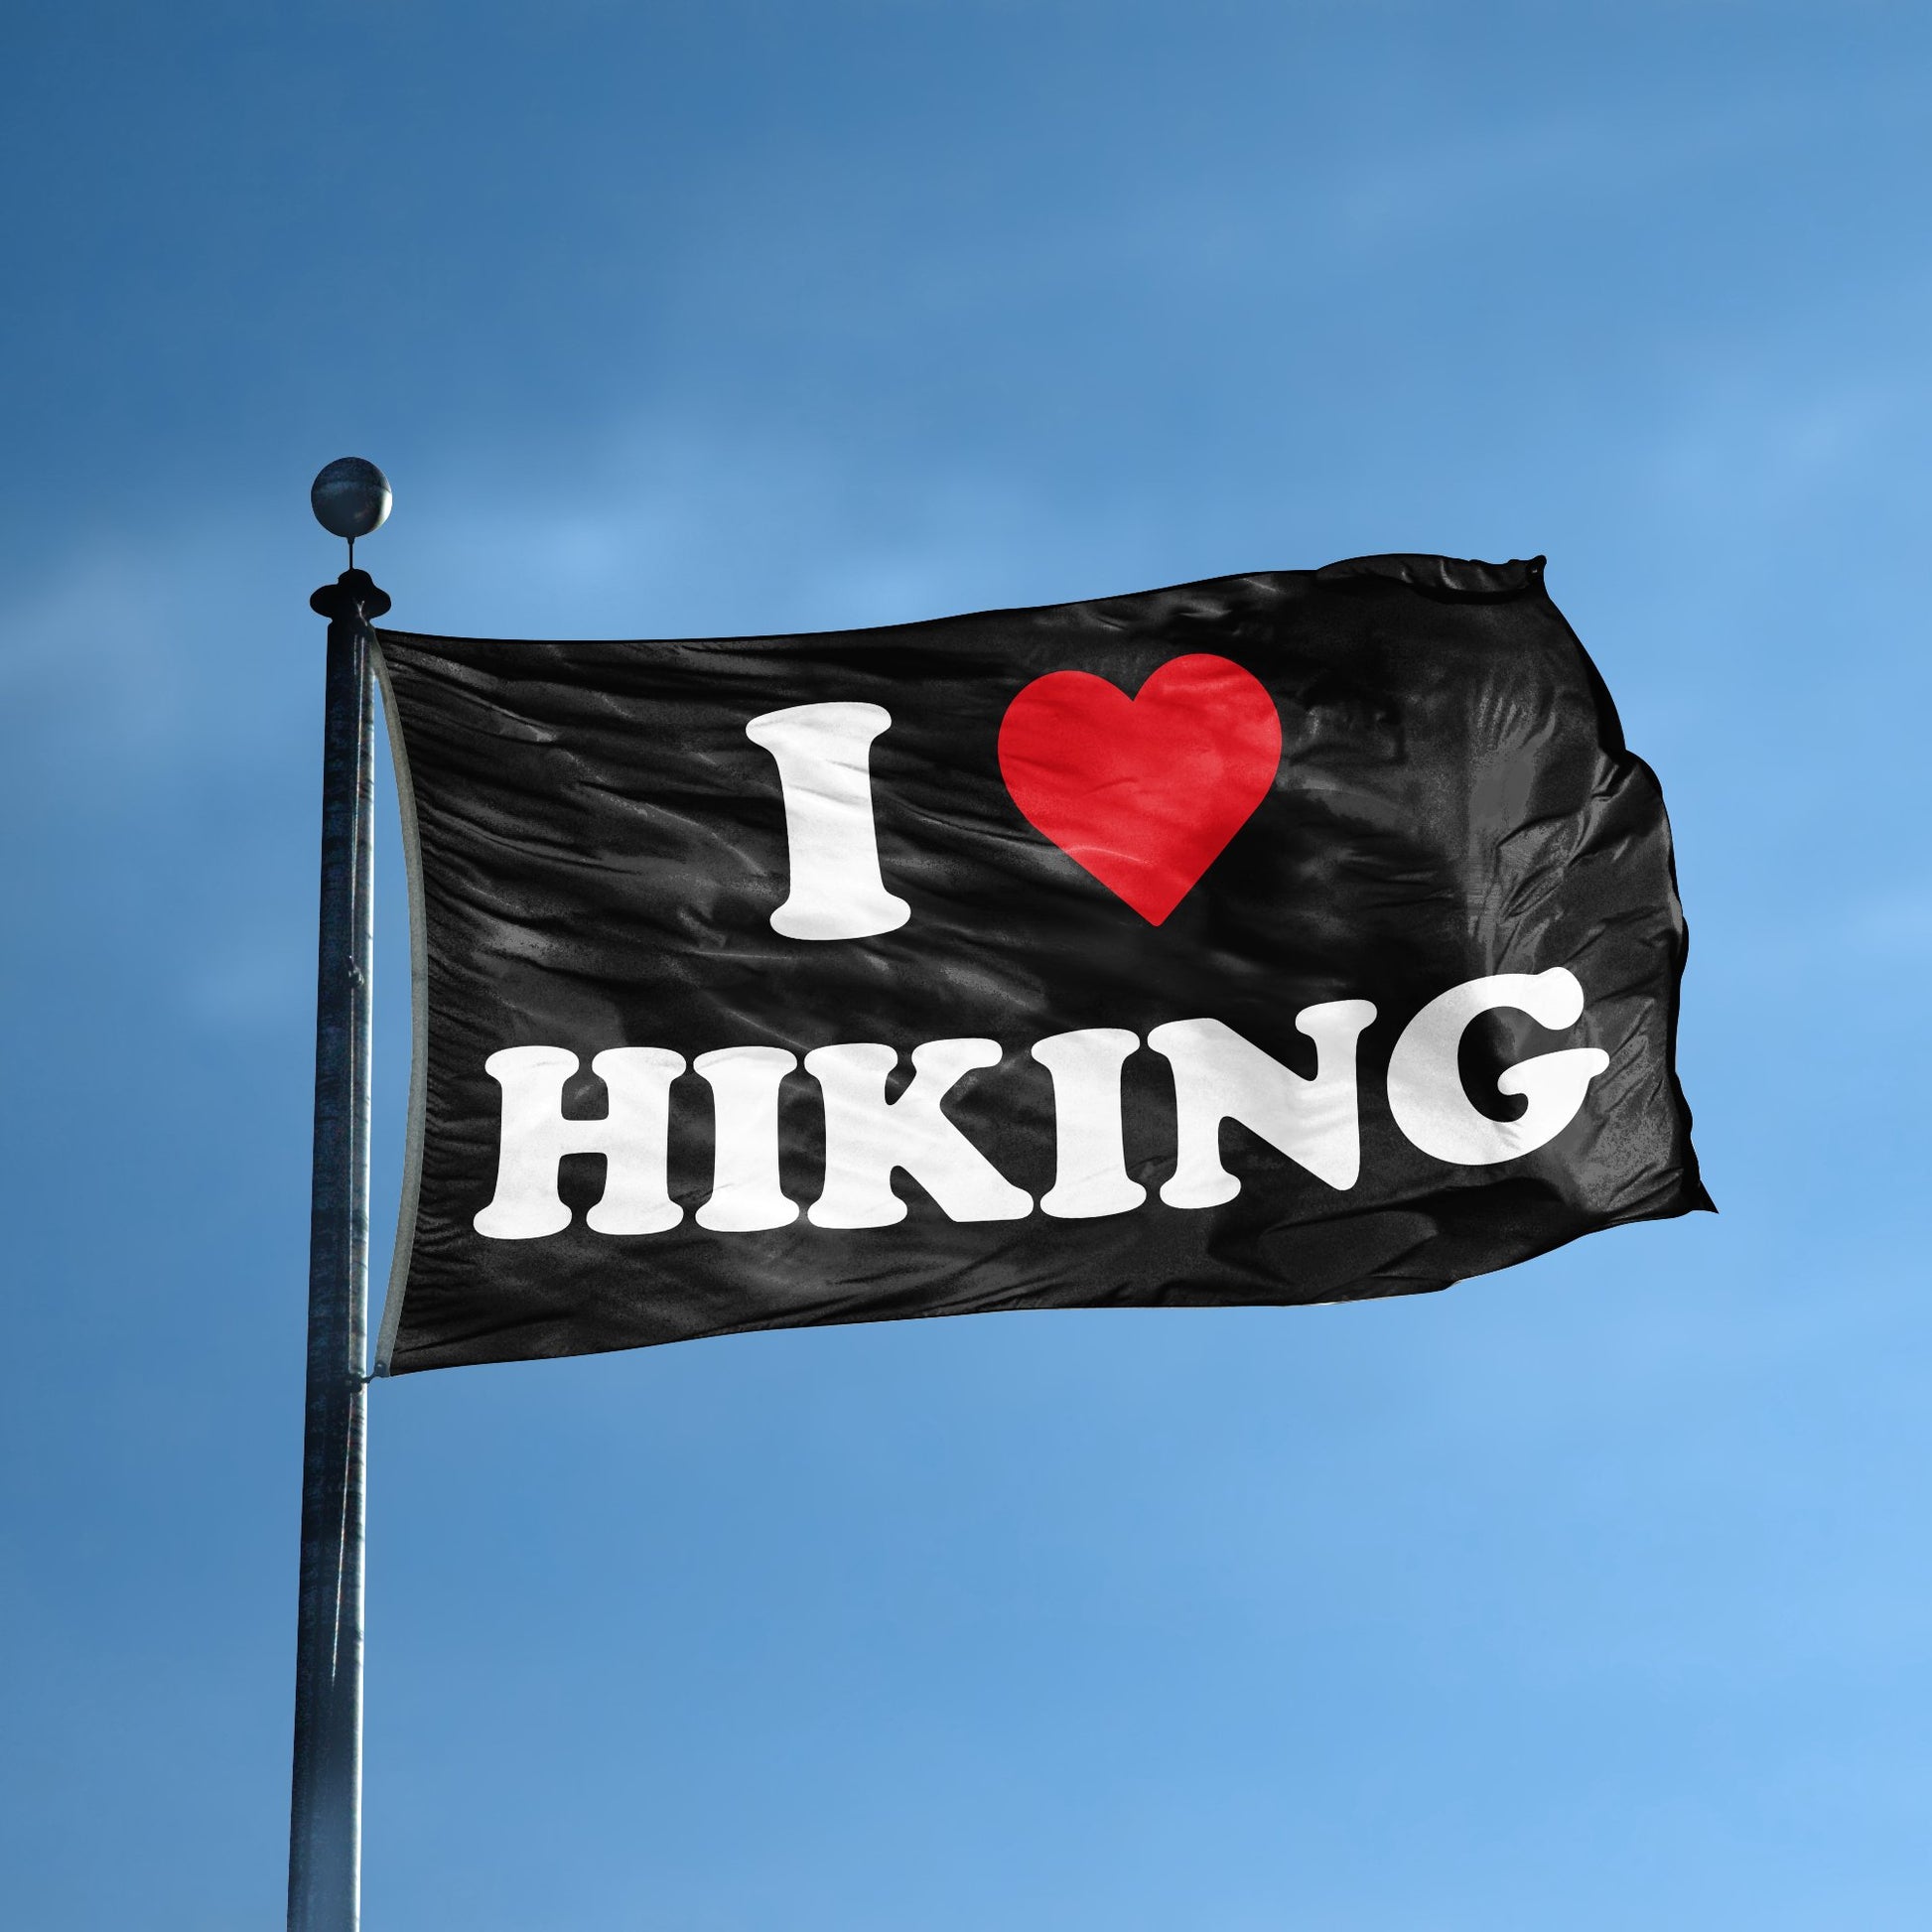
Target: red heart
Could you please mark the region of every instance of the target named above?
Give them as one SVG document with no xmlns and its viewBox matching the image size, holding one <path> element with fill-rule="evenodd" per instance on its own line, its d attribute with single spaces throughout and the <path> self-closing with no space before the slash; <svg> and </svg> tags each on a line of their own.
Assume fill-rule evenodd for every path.
<svg viewBox="0 0 1932 1932">
<path fill-rule="evenodd" d="M 1259 679 L 1217 654 L 1189 654 L 1172 660 L 1150 675 L 1134 698 L 1103 678 L 1072 669 L 1045 674 L 1020 690 L 1004 716 L 998 746 L 1002 774 L 1015 803 L 1033 825 L 1151 923 L 1159 926 L 1204 873 L 1269 792 L 1281 759 L 1281 725 L 1274 702 Z"/>
</svg>

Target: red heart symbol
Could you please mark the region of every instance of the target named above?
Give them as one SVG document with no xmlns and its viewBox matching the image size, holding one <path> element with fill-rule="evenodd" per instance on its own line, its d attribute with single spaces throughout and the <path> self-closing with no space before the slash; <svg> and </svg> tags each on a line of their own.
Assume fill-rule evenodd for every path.
<svg viewBox="0 0 1932 1932">
<path fill-rule="evenodd" d="M 1046 674 L 1021 689 L 1006 711 L 997 745 L 1003 777 L 1017 807 L 1036 829 L 1154 925 L 1162 923 L 1252 814 L 1272 785 L 1281 758 L 1281 725 L 1273 699 L 1257 677 L 1217 654 L 1191 654 L 1173 659 L 1150 675 L 1134 698 L 1103 678 L 1072 669 Z"/>
</svg>

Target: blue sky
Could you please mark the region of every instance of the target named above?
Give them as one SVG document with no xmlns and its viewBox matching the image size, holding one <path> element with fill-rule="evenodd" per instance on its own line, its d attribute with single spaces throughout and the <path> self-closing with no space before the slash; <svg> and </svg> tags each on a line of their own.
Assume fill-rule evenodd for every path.
<svg viewBox="0 0 1932 1932">
<path fill-rule="evenodd" d="M 363 555 L 409 627 L 528 635 L 719 633 L 866 623 L 1399 549 L 1551 557 L 1550 581 L 1667 787 L 1693 934 L 1681 1057 L 1719 1216 L 1620 1231 L 1440 1297 L 1323 1311 L 1042 1314 L 747 1337 L 589 1360 L 439 1373 L 374 1391 L 366 1921 L 433 1932 L 1582 1932 L 1923 1926 L 1932 1892 L 1925 1133 L 1932 874 L 1925 855 L 1932 16 L 1906 5 L 1033 4 L 122 6 L 78 3 L 9 22 L 1 433 L 0 1163 L 9 1345 L 0 1361 L 0 1859 L 13 1923 L 242 1932 L 281 1911 L 300 1422 L 321 640 L 306 595 L 341 564 L 304 501 L 313 471 L 348 451 L 386 466 L 399 507 Z M 392 1201 L 406 1061 L 400 873 L 384 828 L 377 1161 Z"/>
</svg>

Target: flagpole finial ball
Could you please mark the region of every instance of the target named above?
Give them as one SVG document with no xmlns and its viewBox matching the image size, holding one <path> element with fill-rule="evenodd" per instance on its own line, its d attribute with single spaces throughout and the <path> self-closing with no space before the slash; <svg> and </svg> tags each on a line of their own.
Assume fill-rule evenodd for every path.
<svg viewBox="0 0 1932 1932">
<path fill-rule="evenodd" d="M 345 457 L 328 464 L 315 478 L 311 491 L 312 508 L 319 523 L 331 534 L 351 541 L 371 533 L 387 519 L 392 505 L 392 491 L 385 474 L 373 464 L 361 458 Z"/>
</svg>

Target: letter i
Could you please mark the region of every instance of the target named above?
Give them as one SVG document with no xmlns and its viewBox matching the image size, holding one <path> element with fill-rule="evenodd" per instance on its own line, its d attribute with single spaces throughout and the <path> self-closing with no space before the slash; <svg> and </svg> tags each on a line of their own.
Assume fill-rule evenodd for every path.
<svg viewBox="0 0 1932 1932">
<path fill-rule="evenodd" d="M 826 702 L 763 713 L 746 725 L 747 737 L 769 753 L 777 765 L 785 810 L 789 851 L 789 895 L 770 916 L 772 929 L 788 937 L 815 940 L 851 939 L 889 932 L 906 923 L 911 911 L 906 901 L 886 890 L 880 871 L 869 769 L 870 743 L 891 726 L 891 714 L 881 706 L 858 702 Z"/>
<path fill-rule="evenodd" d="M 715 1112 L 715 1170 L 712 1195 L 695 1213 L 699 1226 L 720 1231 L 749 1231 L 784 1227 L 796 1219 L 799 1210 L 780 1187 L 779 1089 L 785 1075 L 799 1064 L 792 1052 L 776 1047 L 739 1046 L 700 1054 L 692 1067 L 712 1088 Z"/>
<path fill-rule="evenodd" d="M 1123 1144 L 1121 1073 L 1124 1062 L 1139 1046 L 1138 1035 L 1125 1030 L 1095 1029 L 1061 1034 L 1039 1041 L 1031 1049 L 1034 1059 L 1048 1069 L 1054 1089 L 1057 1153 L 1055 1183 L 1038 1202 L 1044 1213 L 1060 1218 L 1089 1218 L 1125 1212 L 1143 1204 L 1147 1188 L 1126 1173 Z"/>
</svg>

